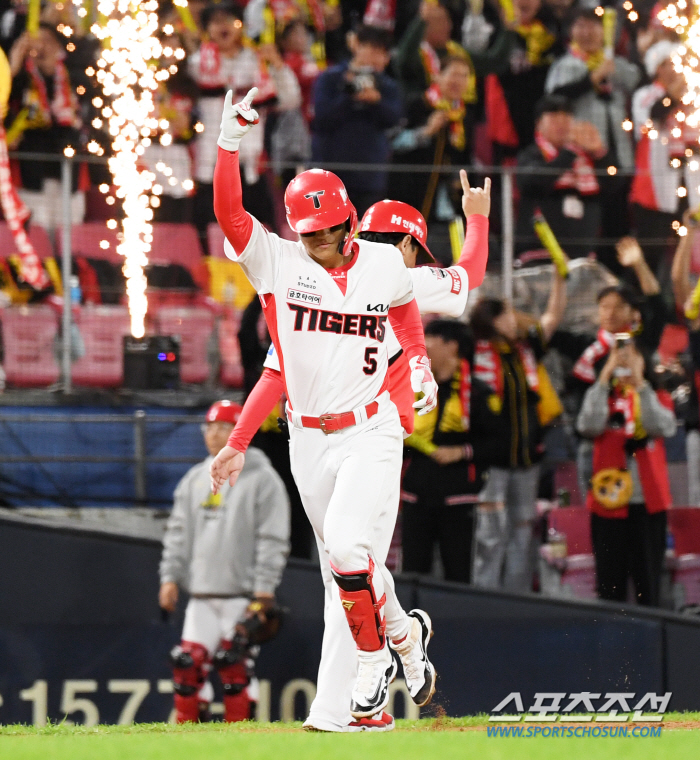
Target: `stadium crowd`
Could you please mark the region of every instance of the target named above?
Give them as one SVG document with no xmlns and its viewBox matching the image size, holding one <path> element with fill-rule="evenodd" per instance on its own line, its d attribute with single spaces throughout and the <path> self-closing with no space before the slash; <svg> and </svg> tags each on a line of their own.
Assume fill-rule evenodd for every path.
<svg viewBox="0 0 700 760">
<path fill-rule="evenodd" d="M 240 146 L 244 208 L 284 236 L 279 192 L 303 165 L 329 165 L 343 180 L 360 217 L 374 203 L 387 197 L 413 205 L 428 222 L 432 250 L 444 265 L 452 262 L 448 225 L 461 214 L 461 190 L 456 167 L 502 167 L 515 172 L 515 249 L 523 267 L 543 257 L 531 220 L 536 211 L 542 212 L 571 260 L 595 255 L 621 282 L 587 295 L 598 303 L 598 333 L 576 336 L 559 329 L 566 298 L 556 277 L 549 305 L 537 318 L 515 312 L 511 304 L 495 298 L 474 299 L 470 329 L 460 322 L 437 320 L 427 326 L 428 348 L 441 389 L 439 416 L 408 439 L 403 512 L 403 569 L 429 573 L 433 565 L 431 535 L 439 545 L 446 578 L 521 591 L 531 589 L 536 503 L 547 428 L 565 408 L 577 431 L 579 471 L 593 516 L 592 535 L 601 598 L 626 598 L 628 571 L 634 578 L 638 601 L 657 605 L 670 495 L 662 438 L 675 432 L 676 421 L 652 360 L 666 322 L 678 320 L 688 297 L 695 222 L 688 210 L 698 207 L 697 132 L 676 121 L 686 82 L 672 66 L 678 38 L 658 22 L 658 9 L 651 1 L 605 6 L 586 0 L 261 0 L 212 3 L 189 0 L 193 29 L 174 4 L 160 2 L 161 40 L 171 71 L 157 93 L 157 116 L 164 129 L 142 156 L 162 187 L 153 220 L 194 224 L 207 251 L 207 226 L 213 222 L 213 177 L 219 121 L 227 89 L 239 100 L 254 85 L 263 128 L 253 131 Z M 13 0 L 0 18 L 0 42 L 7 55 L 13 79 L 5 125 L 9 149 L 60 155 L 69 144 L 80 153 L 110 154 L 110 138 L 101 119 L 102 98 L 88 72 L 98 63 L 100 47 L 69 2 L 46 4 L 37 38 L 25 32 L 26 6 Z M 59 164 L 19 158 L 13 175 L 34 222 L 52 232 L 60 225 Z M 73 180 L 73 223 L 119 216 L 100 189 L 111 182 L 104 165 L 76 162 Z M 700 452 L 697 389 L 691 382 L 688 447 L 692 502 L 700 504 Z M 565 381 L 555 390 L 541 361 L 550 346 L 570 360 Z M 630 472 L 617 502 L 606 501 L 601 475 L 610 470 Z M 249 321 L 251 388 L 265 356 L 255 339 L 258 311 Z M 292 531 L 292 554 L 305 554 L 311 542 L 300 527 Z M 462 388 L 469 375 L 473 426 L 453 421 L 469 419 Z M 494 203 L 490 230 L 497 235 L 504 224 Z M 695 352 L 700 322 L 691 323 L 691 348 Z M 686 233 L 674 261 L 678 230 Z M 497 193 L 502 175 L 493 173 Z"/>
<path fill-rule="evenodd" d="M 170 74 L 156 94 L 157 116 L 168 136 L 154 139 L 143 157 L 162 188 L 154 220 L 196 223 L 204 242 L 206 225 L 213 221 L 212 182 L 218 122 L 226 89 L 242 96 L 253 84 L 259 87 L 255 105 L 263 116 L 264 129 L 246 145 L 243 158 L 246 207 L 272 228 L 280 226 L 278 191 L 303 163 L 336 164 L 360 215 L 374 202 L 388 196 L 415 205 L 429 222 L 450 222 L 459 212 L 459 184 L 443 166 L 517 166 L 517 252 L 526 253 L 535 248 L 530 220 L 534 207 L 541 207 L 571 257 L 593 253 L 618 274 L 614 243 L 631 232 L 649 241 L 648 258 L 654 270 L 664 268 L 664 254 L 685 205 L 697 206 L 697 188 L 688 180 L 687 149 L 696 140 L 687 128 L 668 140 L 652 139 L 680 107 L 685 82 L 672 65 L 675 33 L 662 26 L 652 2 L 605 7 L 591 0 L 530 0 L 471 2 L 460 0 L 254 0 L 208 4 L 195 0 L 189 6 L 190 24 L 170 1 L 160 3 L 160 37 Z M 6 2 L 0 23 L 0 43 L 9 61 L 13 81 L 5 123 L 9 148 L 26 152 L 61 154 L 68 144 L 81 152 L 109 156 L 111 143 L 101 111 L 104 105 L 93 76 L 101 48 L 72 3 L 46 3 L 36 38 L 26 32 L 26 2 Z M 58 224 L 58 163 L 19 160 L 13 174 L 34 221 L 52 231 Z M 73 223 L 113 215 L 96 189 L 109 180 L 104 166 L 75 163 Z M 617 23 L 608 24 L 608 12 L 617 10 Z"/>
</svg>

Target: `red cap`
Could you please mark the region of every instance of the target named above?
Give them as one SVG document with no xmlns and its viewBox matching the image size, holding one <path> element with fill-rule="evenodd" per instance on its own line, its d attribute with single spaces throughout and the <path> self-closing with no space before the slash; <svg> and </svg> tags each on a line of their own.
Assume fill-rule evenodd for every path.
<svg viewBox="0 0 700 760">
<path fill-rule="evenodd" d="M 398 233 L 409 234 L 415 238 L 427 256 L 417 263 L 434 263 L 435 259 L 427 246 L 427 224 L 422 214 L 416 209 L 408 204 L 399 201 L 389 200 L 383 200 L 373 205 L 365 212 L 359 227 L 359 232 Z"/>
<path fill-rule="evenodd" d="M 242 411 L 242 406 L 234 402 L 227 400 L 223 400 L 214 403 L 206 413 L 206 422 L 215 422 L 219 421 L 228 422 L 235 425 L 237 423 Z"/>
<path fill-rule="evenodd" d="M 350 254 L 357 229 L 357 213 L 349 198 L 343 182 L 333 173 L 319 169 L 310 169 L 296 176 L 286 188 L 284 199 L 287 221 L 292 230 L 298 234 L 316 232 L 349 221 L 349 233 L 346 238 L 342 252 L 344 256 Z"/>
</svg>

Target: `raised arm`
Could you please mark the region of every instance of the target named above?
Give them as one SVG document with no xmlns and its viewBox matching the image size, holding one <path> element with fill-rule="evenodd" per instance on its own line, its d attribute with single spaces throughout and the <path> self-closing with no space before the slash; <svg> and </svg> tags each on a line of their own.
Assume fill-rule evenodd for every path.
<svg viewBox="0 0 700 760">
<path fill-rule="evenodd" d="M 221 130 L 218 142 L 218 155 L 214 175 L 214 212 L 225 235 L 237 253 L 242 253 L 250 240 L 253 228 L 253 221 L 249 214 L 244 210 L 242 202 L 242 188 L 239 164 L 239 148 L 241 139 L 259 119 L 256 111 L 249 108 L 257 92 L 257 88 L 252 88 L 242 102 L 234 105 L 232 101 L 232 91 L 227 91 L 222 115 Z"/>
<path fill-rule="evenodd" d="M 660 286 L 658 281 L 646 262 L 643 252 L 637 240 L 634 237 L 629 236 L 621 238 L 616 245 L 618 259 L 621 265 L 633 269 L 637 277 L 642 293 L 646 296 L 657 295 L 660 291 Z"/>
<path fill-rule="evenodd" d="M 559 273 L 556 267 L 554 267 L 551 290 L 546 310 L 540 319 L 540 324 L 545 342 L 548 343 L 556 330 L 562 319 L 566 310 L 567 298 L 566 282 Z"/>
<path fill-rule="evenodd" d="M 470 290 L 480 286 L 484 280 L 488 258 L 488 244 L 491 180 L 487 177 L 484 182 L 484 188 L 471 188 L 465 169 L 460 171 L 460 179 L 463 189 L 462 206 L 467 222 L 467 229 L 460 257 L 456 265 L 461 267 L 466 271 Z"/>
<path fill-rule="evenodd" d="M 699 225 L 693 218 L 692 214 L 689 210 L 684 213 L 683 221 L 688 234 L 679 238 L 679 242 L 674 256 L 671 273 L 672 286 L 676 308 L 681 312 L 684 308 L 687 300 L 691 293 L 690 276 L 691 262 L 693 242 Z"/>
</svg>

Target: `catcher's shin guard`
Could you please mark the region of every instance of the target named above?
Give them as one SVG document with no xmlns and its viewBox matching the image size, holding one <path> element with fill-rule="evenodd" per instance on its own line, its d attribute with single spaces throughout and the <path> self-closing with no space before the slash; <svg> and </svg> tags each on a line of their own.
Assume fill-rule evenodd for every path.
<svg viewBox="0 0 700 760">
<path fill-rule="evenodd" d="M 198 722 L 200 718 L 200 706 L 198 693 L 205 681 L 205 667 L 208 657 L 206 648 L 199 644 L 192 642 L 182 641 L 180 645 L 176 645 L 170 652 L 170 659 L 173 670 L 174 692 L 174 700 L 177 723 L 192 722 Z"/>
<path fill-rule="evenodd" d="M 231 648 L 231 642 L 222 640 L 221 647 L 214 655 L 213 664 L 217 670 L 223 687 L 224 715 L 225 722 L 236 722 L 249 719 L 253 717 L 254 702 L 250 699 L 248 688 L 253 675 L 252 660 L 248 658 L 247 652 L 242 653 Z"/>
<path fill-rule="evenodd" d="M 331 565 L 334 579 L 338 585 L 342 605 L 345 611 L 350 629 L 358 649 L 365 651 L 376 651 L 383 648 L 385 643 L 385 623 L 381 610 L 386 601 L 386 595 L 377 601 L 372 581 L 374 568 L 374 562 L 369 557 L 369 569 L 364 571 L 347 573 L 343 573 Z"/>
</svg>

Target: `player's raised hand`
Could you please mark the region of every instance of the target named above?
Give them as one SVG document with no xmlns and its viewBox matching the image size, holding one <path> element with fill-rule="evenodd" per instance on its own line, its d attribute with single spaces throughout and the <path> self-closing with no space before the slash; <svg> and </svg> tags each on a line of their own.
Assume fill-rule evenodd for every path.
<svg viewBox="0 0 700 760">
<path fill-rule="evenodd" d="M 481 214 L 488 217 L 490 212 L 491 198 L 490 200 L 491 180 L 489 177 L 485 178 L 484 184 L 484 188 L 472 188 L 469 183 L 467 173 L 463 168 L 459 174 L 463 191 L 462 202 L 462 208 L 466 218 L 474 214 Z"/>
<path fill-rule="evenodd" d="M 213 494 L 217 494 L 226 481 L 233 487 L 245 463 L 245 457 L 244 453 L 230 446 L 225 446 L 216 456 L 210 467 L 211 489 Z"/>
<path fill-rule="evenodd" d="M 234 152 L 238 150 L 242 138 L 254 125 L 259 123 L 259 114 L 251 107 L 258 91 L 257 87 L 253 87 L 241 101 L 233 104 L 233 94 L 231 90 L 226 93 L 220 128 L 220 135 L 217 144 L 226 151 Z"/>
<path fill-rule="evenodd" d="M 409 361 L 409 366 L 411 370 L 410 378 L 412 389 L 415 393 L 424 393 L 423 397 L 413 403 L 413 407 L 418 410 L 418 415 L 422 416 L 436 408 L 437 400 L 438 386 L 431 372 L 429 359 L 424 356 L 414 356 Z"/>
</svg>

